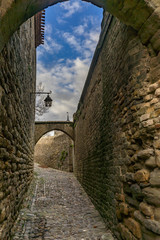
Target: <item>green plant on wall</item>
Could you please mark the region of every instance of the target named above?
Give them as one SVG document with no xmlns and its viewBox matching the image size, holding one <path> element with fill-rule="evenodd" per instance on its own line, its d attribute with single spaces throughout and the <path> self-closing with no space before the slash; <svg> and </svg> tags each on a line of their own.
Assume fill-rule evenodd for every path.
<svg viewBox="0 0 160 240">
<path fill-rule="evenodd" d="M 32 69 L 30 65 L 28 65 L 28 72 L 31 73 Z"/>
<path fill-rule="evenodd" d="M 66 159 L 68 155 L 68 152 L 64 150 L 61 152 L 60 158 L 58 162 L 58 168 L 61 168 L 63 166 L 64 162 Z"/>
</svg>

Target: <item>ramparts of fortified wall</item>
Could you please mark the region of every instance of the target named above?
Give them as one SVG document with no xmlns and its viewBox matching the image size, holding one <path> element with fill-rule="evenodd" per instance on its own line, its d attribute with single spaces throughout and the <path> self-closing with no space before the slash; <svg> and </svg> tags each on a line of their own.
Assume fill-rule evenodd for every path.
<svg viewBox="0 0 160 240">
<path fill-rule="evenodd" d="M 13 35 L 9 43 L 5 47 L 0 55 L 0 135 L 0 239 L 6 240 L 10 240 L 10 231 L 16 218 L 25 193 L 32 178 L 33 168 L 33 158 L 34 110 L 34 97 L 31 93 L 35 88 L 35 50 L 34 27 L 34 19 L 32 18 L 22 25 L 18 31 Z"/>
<path fill-rule="evenodd" d="M 115 18 L 108 17 L 105 36 L 100 53 L 94 68 L 90 82 L 84 90 L 85 94 L 81 100 L 79 107 L 75 116 L 75 154 L 76 158 L 74 169 L 76 175 L 97 208 L 100 212 L 109 228 L 114 232 L 118 239 L 132 240 L 141 239 L 145 240 L 160 239 L 160 55 L 157 56 L 151 48 L 147 48 L 142 44 L 134 30 L 121 23 Z"/>
<path fill-rule="evenodd" d="M 51 136 L 43 137 L 39 140 L 35 147 L 34 160 L 34 161 L 42 166 L 46 167 L 50 167 L 56 169 L 58 169 L 64 171 L 72 172 L 73 170 L 73 142 L 70 137 L 69 138 L 66 134 L 57 132 L 59 134 L 55 134 L 55 136 Z"/>
</svg>

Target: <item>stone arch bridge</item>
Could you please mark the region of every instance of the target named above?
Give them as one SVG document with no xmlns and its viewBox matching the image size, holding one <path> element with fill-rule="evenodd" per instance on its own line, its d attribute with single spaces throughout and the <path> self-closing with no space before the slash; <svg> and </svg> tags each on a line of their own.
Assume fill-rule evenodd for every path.
<svg viewBox="0 0 160 240">
<path fill-rule="evenodd" d="M 73 122 L 63 121 L 52 121 L 42 122 L 38 121 L 40 122 L 35 122 L 35 145 L 41 137 L 45 134 L 49 132 L 54 130 L 58 130 L 63 132 L 67 134 L 73 141 L 74 139 L 74 130 L 72 126 L 73 126 Z"/>
</svg>

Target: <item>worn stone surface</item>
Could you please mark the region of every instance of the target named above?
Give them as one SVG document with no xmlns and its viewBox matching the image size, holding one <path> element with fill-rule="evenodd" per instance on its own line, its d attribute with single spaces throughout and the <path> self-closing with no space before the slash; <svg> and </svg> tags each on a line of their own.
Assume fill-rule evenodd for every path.
<svg viewBox="0 0 160 240">
<path fill-rule="evenodd" d="M 155 157 L 150 157 L 150 158 L 146 160 L 145 165 L 150 168 L 155 168 L 157 166 Z"/>
<path fill-rule="evenodd" d="M 152 171 L 150 177 L 150 182 L 151 186 L 156 187 L 160 187 L 160 169 L 154 169 L 153 173 Z"/>
<path fill-rule="evenodd" d="M 142 235 L 141 233 L 141 229 L 139 223 L 135 221 L 135 220 L 131 218 L 126 218 L 128 219 L 124 219 L 124 223 L 126 227 L 127 225 L 127 228 L 131 231 L 133 235 L 139 239 L 141 239 Z"/>
<path fill-rule="evenodd" d="M 136 239 L 132 233 L 127 229 L 129 228 L 127 228 L 122 224 L 120 223 L 118 226 L 118 228 L 120 232 L 122 239 L 127 240 L 136 240 Z"/>
<path fill-rule="evenodd" d="M 9 232 L 18 213 L 23 197 L 32 178 L 33 168 L 33 155 L 34 143 L 33 139 L 34 133 L 34 101 L 30 103 L 30 93 L 35 91 L 35 52 L 34 29 L 34 20 L 30 19 L 14 34 L 9 43 L 4 49 L 0 55 L 0 135 L 0 224 L 0 239 L 7 240 L 9 239 Z"/>
<path fill-rule="evenodd" d="M 74 147 L 73 142 L 70 137 L 63 133 L 58 131 L 55 131 L 55 135 L 51 137 L 52 136 L 46 136 L 41 138 L 38 142 L 35 147 L 34 157 L 34 161 L 42 166 L 45 166 L 61 170 L 73 172 L 73 155 Z"/>
<path fill-rule="evenodd" d="M 14 227 L 16 231 L 13 240 L 25 240 L 29 239 L 46 240 L 50 239 L 79 240 L 83 239 L 94 240 L 113 240 L 115 239 L 106 228 L 104 223 L 97 210 L 96 210 L 81 186 L 76 179 L 71 173 L 67 173 L 49 168 L 41 168 L 37 166 L 35 168 L 36 178 L 33 189 L 30 193 L 28 208 L 23 208 L 20 213 L 17 223 Z"/>
<path fill-rule="evenodd" d="M 153 173 L 155 168 L 159 167 L 160 157 L 159 143 L 160 137 L 159 131 L 160 127 L 159 108 L 157 104 L 160 74 L 160 55 L 151 55 L 147 48 L 141 43 L 135 32 L 125 26 L 117 20 L 113 18 L 111 23 L 108 19 L 109 28 L 99 56 L 90 78 L 88 78 L 75 117 L 75 161 L 74 170 L 78 179 L 81 183 L 110 228 L 114 231 L 118 238 L 121 239 L 116 227 L 119 222 L 123 223 L 127 217 L 134 220 L 134 211 L 139 210 L 141 202 L 145 202 L 152 207 L 158 208 L 160 192 L 159 186 L 151 186 L 150 174 L 153 180 Z M 121 226 L 128 238 L 139 238 L 133 234 L 125 224 L 125 228 Z M 124 195 L 123 200 L 118 199 L 118 194 Z M 140 229 L 147 226 L 139 225 Z M 126 208 L 123 207 L 128 205 L 128 213 Z M 147 231 L 153 232 L 150 227 Z M 154 231 L 154 235 L 159 234 Z M 98 109 L 94 106 L 98 105 Z M 146 216 L 150 218 L 154 216 Z"/>
<path fill-rule="evenodd" d="M 138 158 L 143 159 L 148 159 L 152 154 L 153 156 L 153 149 L 146 149 L 144 150 L 140 150 L 137 155 Z"/>
<path fill-rule="evenodd" d="M 154 216 L 154 214 L 153 207 L 146 204 L 147 203 L 141 202 L 139 207 L 141 212 L 145 215 L 150 217 L 153 216 Z"/>
<path fill-rule="evenodd" d="M 154 211 L 154 216 L 155 220 L 159 221 L 160 223 L 160 208 L 156 208 Z"/>
<path fill-rule="evenodd" d="M 153 219 L 148 219 L 143 216 L 139 211 L 135 211 L 134 215 L 137 220 L 138 221 L 148 230 L 149 230 L 155 234 L 160 235 L 160 222 L 156 221 Z"/>
<path fill-rule="evenodd" d="M 143 193 L 147 202 L 150 204 L 152 204 L 158 207 L 160 207 L 160 189 L 158 188 L 154 188 L 148 187 L 143 189 Z"/>
<path fill-rule="evenodd" d="M 142 169 L 136 172 L 134 177 L 137 182 L 147 182 L 148 181 L 150 176 L 149 171 L 145 169 Z"/>
<path fill-rule="evenodd" d="M 119 205 L 120 213 L 125 214 L 123 215 L 128 215 L 129 209 L 128 210 L 128 205 L 125 203 L 120 203 Z"/>
</svg>

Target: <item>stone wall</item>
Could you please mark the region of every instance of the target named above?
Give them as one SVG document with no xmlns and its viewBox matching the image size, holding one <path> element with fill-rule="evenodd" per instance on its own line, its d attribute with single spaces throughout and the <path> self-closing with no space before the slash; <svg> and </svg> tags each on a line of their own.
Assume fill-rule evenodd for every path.
<svg viewBox="0 0 160 240">
<path fill-rule="evenodd" d="M 99 52 L 99 57 L 95 54 L 96 59 L 92 60 L 96 63 L 92 71 L 91 78 L 87 80 L 78 109 L 75 115 L 75 154 L 76 158 L 74 166 L 74 170 L 78 179 L 81 183 L 97 208 L 100 212 L 109 228 L 115 233 L 118 238 L 128 240 L 143 239 L 147 240 L 160 238 L 160 148 L 160 105 L 159 101 L 160 95 L 160 55 L 157 55 L 151 47 L 146 48 L 141 42 L 135 31 L 121 23 L 117 19 L 106 16 L 108 20 L 105 26 L 105 37 Z"/>
<path fill-rule="evenodd" d="M 55 135 L 53 136 L 46 136 L 41 138 L 35 146 L 34 161 L 44 167 L 49 167 L 60 170 L 72 172 L 73 170 L 73 142 L 70 137 L 63 133 L 55 131 Z"/>
<path fill-rule="evenodd" d="M 32 178 L 33 168 L 34 121 L 34 97 L 29 94 L 35 90 L 35 51 L 34 28 L 34 17 L 22 25 L 20 29 L 14 34 L 7 46 L 5 47 L 0 55 L 0 135 L 0 239 L 9 240 L 9 232 L 17 216 L 23 197 Z"/>
</svg>

